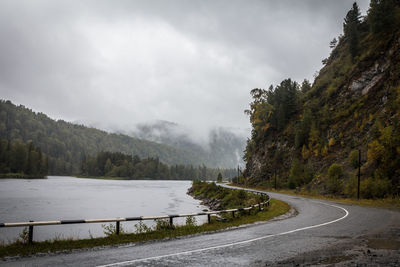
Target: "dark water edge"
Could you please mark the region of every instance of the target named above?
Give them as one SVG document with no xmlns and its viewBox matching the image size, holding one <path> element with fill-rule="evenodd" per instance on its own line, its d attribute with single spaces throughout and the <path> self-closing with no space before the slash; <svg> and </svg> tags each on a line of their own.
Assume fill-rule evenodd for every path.
<svg viewBox="0 0 400 267">
<path fill-rule="evenodd" d="M 21 173 L 7 173 L 5 174 L 0 174 L 0 179 L 47 179 L 47 176 L 29 175 Z"/>
</svg>

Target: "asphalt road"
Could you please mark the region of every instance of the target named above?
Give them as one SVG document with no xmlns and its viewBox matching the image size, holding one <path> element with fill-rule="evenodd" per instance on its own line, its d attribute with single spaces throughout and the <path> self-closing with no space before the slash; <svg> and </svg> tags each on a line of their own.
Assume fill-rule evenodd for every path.
<svg viewBox="0 0 400 267">
<path fill-rule="evenodd" d="M 290 258 L 326 247 L 340 246 L 344 240 L 357 240 L 359 237 L 385 231 L 394 227 L 400 228 L 400 213 L 395 211 L 340 204 L 327 201 L 320 201 L 280 194 L 270 193 L 270 197 L 286 201 L 299 213 L 289 217 L 219 232 L 192 236 L 169 240 L 139 244 L 131 244 L 122 246 L 101 248 L 49 255 L 43 255 L 0 262 L 0 265 L 15 266 L 263 266 Z"/>
</svg>

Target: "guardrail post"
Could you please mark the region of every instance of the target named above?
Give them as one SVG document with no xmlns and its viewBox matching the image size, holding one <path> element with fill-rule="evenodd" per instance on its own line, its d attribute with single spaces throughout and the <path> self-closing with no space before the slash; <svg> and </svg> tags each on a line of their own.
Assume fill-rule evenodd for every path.
<svg viewBox="0 0 400 267">
<path fill-rule="evenodd" d="M 232 211 L 232 218 L 235 218 L 235 211 Z"/>
<path fill-rule="evenodd" d="M 173 225 L 173 218 L 171 215 L 169 218 L 169 223 L 172 228 Z"/>
<path fill-rule="evenodd" d="M 261 211 L 261 203 L 259 201 L 258 206 L 258 210 Z"/>
<path fill-rule="evenodd" d="M 119 235 L 120 233 L 120 221 L 117 221 L 116 224 L 116 235 Z"/>
<path fill-rule="evenodd" d="M 211 215 L 209 214 L 207 215 L 208 219 L 208 223 L 211 223 Z"/>
<path fill-rule="evenodd" d="M 33 225 L 30 225 L 29 227 L 28 240 L 28 244 L 33 244 Z M 29 221 L 32 222 L 34 221 Z"/>
</svg>

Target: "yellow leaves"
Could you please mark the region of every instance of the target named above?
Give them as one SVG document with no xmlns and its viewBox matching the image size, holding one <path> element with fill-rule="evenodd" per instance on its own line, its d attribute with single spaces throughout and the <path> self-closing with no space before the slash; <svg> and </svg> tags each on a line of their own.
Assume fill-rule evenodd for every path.
<svg viewBox="0 0 400 267">
<path fill-rule="evenodd" d="M 373 114 L 370 113 L 369 116 L 369 122 L 371 122 L 374 118 Z"/>
<path fill-rule="evenodd" d="M 368 151 L 367 153 L 368 161 L 377 161 L 381 159 L 382 158 L 385 151 L 385 150 L 384 146 L 380 144 L 377 140 L 375 140 L 368 144 Z"/>
<path fill-rule="evenodd" d="M 329 155 L 328 154 L 328 147 L 325 145 L 322 150 L 321 153 L 323 156 Z"/>
<path fill-rule="evenodd" d="M 303 145 L 302 150 L 302 158 L 304 159 L 308 159 L 310 155 L 310 151 L 307 149 L 306 145 Z"/>
<path fill-rule="evenodd" d="M 313 151 L 315 156 L 318 157 L 319 155 L 319 149 L 317 148 L 315 148 L 314 151 Z"/>
<path fill-rule="evenodd" d="M 392 127 L 390 126 L 386 127 L 381 131 L 381 137 L 380 135 L 379 139 L 384 145 L 390 146 L 392 142 Z"/>
<path fill-rule="evenodd" d="M 329 141 L 329 147 L 331 147 L 335 145 L 336 141 L 334 138 L 330 138 Z"/>
<path fill-rule="evenodd" d="M 270 125 L 270 123 L 266 123 L 266 125 L 262 127 L 262 130 L 265 132 L 269 129 Z"/>
</svg>

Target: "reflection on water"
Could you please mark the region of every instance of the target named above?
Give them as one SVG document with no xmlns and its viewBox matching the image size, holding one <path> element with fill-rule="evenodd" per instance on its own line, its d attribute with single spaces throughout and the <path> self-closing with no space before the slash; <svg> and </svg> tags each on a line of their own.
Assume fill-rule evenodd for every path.
<svg viewBox="0 0 400 267">
<path fill-rule="evenodd" d="M 102 180 L 51 176 L 47 179 L 30 180 L 20 179 L 0 179 L 0 222 L 16 222 L 34 220 L 93 219 L 97 218 L 150 216 L 183 213 L 200 212 L 204 207 L 200 206 L 199 201 L 192 198 L 186 194 L 191 182 L 187 181 L 142 181 Z M 100 224 L 81 224 L 75 225 L 38 226 L 34 228 L 34 240 L 41 240 L 57 238 L 82 238 L 103 236 L 103 230 Z M 0 241 L 7 242 L 15 240 L 23 229 L 19 228 L 0 228 Z M 122 222 L 122 227 L 129 232 L 134 231 L 134 222 Z M 182 224 L 186 219 L 178 218 L 173 221 Z M 196 217 L 197 222 L 204 222 L 206 218 Z M 147 222 L 150 226 L 153 222 Z"/>
</svg>

